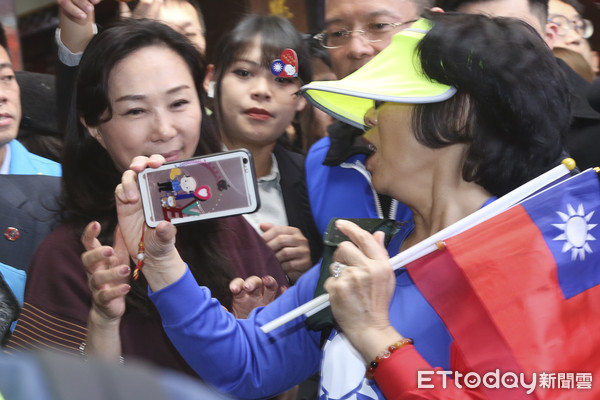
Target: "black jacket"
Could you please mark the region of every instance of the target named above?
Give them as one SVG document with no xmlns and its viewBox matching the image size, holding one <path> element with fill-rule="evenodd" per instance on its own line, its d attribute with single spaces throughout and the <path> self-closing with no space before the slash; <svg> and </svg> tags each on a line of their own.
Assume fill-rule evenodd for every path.
<svg viewBox="0 0 600 400">
<path fill-rule="evenodd" d="M 591 107 L 587 98 L 591 84 L 569 67 L 564 61 L 557 59 L 561 68 L 565 75 L 572 91 L 571 103 L 572 109 L 572 122 L 566 140 L 566 147 L 571 156 L 576 162 L 577 166 L 582 170 L 592 167 L 596 167 L 600 166 L 600 114 Z"/>
<path fill-rule="evenodd" d="M 3 236 L 0 240 L 0 262 L 27 272 L 31 258 L 37 247 L 46 236 L 56 227 L 58 220 L 58 199 L 61 187 L 61 178 L 41 175 L 0 175 L 0 208 L 2 212 L 0 216 L 0 229 Z"/>
<path fill-rule="evenodd" d="M 280 183 L 289 226 L 290 225 L 299 228 L 304 236 L 308 239 L 311 252 L 311 259 L 314 266 L 321 257 L 323 250 L 323 242 L 322 237 L 315 224 L 309 202 L 305 178 L 304 165 L 304 155 L 287 150 L 283 146 L 276 144 L 273 153 L 277 161 L 280 174 Z"/>
</svg>

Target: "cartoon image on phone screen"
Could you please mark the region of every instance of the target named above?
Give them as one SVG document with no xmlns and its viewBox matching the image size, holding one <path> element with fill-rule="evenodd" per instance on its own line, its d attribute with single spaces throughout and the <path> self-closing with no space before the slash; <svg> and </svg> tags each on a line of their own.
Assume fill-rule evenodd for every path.
<svg viewBox="0 0 600 400">
<path fill-rule="evenodd" d="M 260 204 L 251 154 L 245 149 L 209 155 L 166 164 L 156 169 L 149 168 L 141 172 L 138 178 L 146 222 L 151 227 L 156 227 L 160 221 L 166 220 L 176 224 L 255 212 Z"/>
</svg>

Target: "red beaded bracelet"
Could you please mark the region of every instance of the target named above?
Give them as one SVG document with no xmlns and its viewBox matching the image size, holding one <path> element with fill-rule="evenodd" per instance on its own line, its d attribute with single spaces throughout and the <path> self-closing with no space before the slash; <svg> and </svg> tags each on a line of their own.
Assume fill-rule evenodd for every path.
<svg viewBox="0 0 600 400">
<path fill-rule="evenodd" d="M 406 345 L 410 345 L 415 344 L 413 340 L 409 338 L 404 338 L 389 346 L 384 352 L 377 356 L 374 360 L 370 362 L 365 375 L 367 379 L 372 380 L 374 377 L 375 370 L 382 361 L 390 357 L 393 352 L 402 347 Z"/>
</svg>

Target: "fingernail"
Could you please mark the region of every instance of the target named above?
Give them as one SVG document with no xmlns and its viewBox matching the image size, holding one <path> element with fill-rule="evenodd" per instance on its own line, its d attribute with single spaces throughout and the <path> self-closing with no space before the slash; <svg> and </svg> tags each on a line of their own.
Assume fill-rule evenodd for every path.
<svg viewBox="0 0 600 400">
<path fill-rule="evenodd" d="M 245 290 L 250 290 L 250 286 L 246 284 L 244 284 L 243 287 Z"/>
<path fill-rule="evenodd" d="M 130 273 L 130 267 L 128 266 L 124 266 L 119 269 L 119 273 L 124 276 L 129 275 Z"/>
<path fill-rule="evenodd" d="M 130 285 L 126 285 L 121 288 L 121 292 L 124 294 L 126 294 L 130 291 L 131 287 Z"/>
<path fill-rule="evenodd" d="M 108 257 L 112 256 L 114 253 L 113 249 L 110 247 L 108 247 L 103 250 L 103 256 Z"/>
<path fill-rule="evenodd" d="M 347 221 L 342 219 L 337 219 L 335 223 L 337 227 L 343 226 L 347 224 Z"/>
</svg>

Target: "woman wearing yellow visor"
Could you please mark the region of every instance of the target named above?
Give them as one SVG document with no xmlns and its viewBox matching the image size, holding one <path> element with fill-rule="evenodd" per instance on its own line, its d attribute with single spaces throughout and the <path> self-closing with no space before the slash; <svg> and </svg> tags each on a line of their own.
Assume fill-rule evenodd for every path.
<svg viewBox="0 0 600 400">
<path fill-rule="evenodd" d="M 310 270 L 269 306 L 255 310 L 246 320 L 237 320 L 222 308 L 206 288 L 199 287 L 173 245 L 175 228 L 166 222 L 146 234 L 145 275 L 153 292 L 149 294 L 161 315 L 165 330 L 180 353 L 202 378 L 223 391 L 242 398 L 265 398 L 287 390 L 321 369 L 320 399 L 377 399 L 421 395 L 431 398 L 440 397 L 483 396 L 477 389 L 466 393 L 454 386 L 419 388 L 416 369 L 460 370 L 462 360 L 442 322 L 404 271 L 393 272 L 387 258 L 466 216 L 553 166 L 562 152 L 562 136 L 569 124 L 569 106 L 566 86 L 550 50 L 536 32 L 526 24 L 512 19 L 491 19 L 482 15 L 436 14 L 420 20 L 394 37 L 390 46 L 355 73 L 340 81 L 314 82 L 303 88 L 308 99 L 325 111 L 345 121 L 368 128 L 365 137 L 377 150 L 367 163 L 377 192 L 385 193 L 410 206 L 415 221 L 404 224 L 386 249 L 382 245 L 380 234 L 370 235 L 349 222 L 341 222 L 336 226 L 355 243 L 343 242 L 334 255 L 330 278 L 325 283 L 336 325 L 329 335 L 309 328 L 302 316 L 266 334 L 260 327 L 313 299 L 319 276 L 319 266 Z M 132 256 L 136 256 L 143 217 L 134 173 L 148 166 L 155 167 L 165 161 L 159 156 L 135 159 L 116 191 L 120 225 Z M 376 366 L 370 363 L 380 357 Z"/>
</svg>

